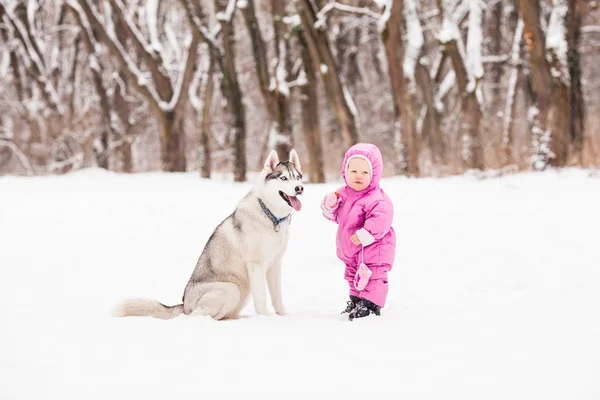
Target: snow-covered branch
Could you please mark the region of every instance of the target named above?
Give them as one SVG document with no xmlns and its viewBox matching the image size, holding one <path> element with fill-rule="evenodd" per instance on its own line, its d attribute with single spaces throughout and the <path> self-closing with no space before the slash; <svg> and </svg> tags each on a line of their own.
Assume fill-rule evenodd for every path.
<svg viewBox="0 0 600 400">
<path fill-rule="evenodd" d="M 409 79 L 412 84 L 415 84 L 415 68 L 418 60 L 421 54 L 424 42 L 424 38 L 417 12 L 415 0 L 405 0 L 404 13 L 404 17 L 406 25 L 407 37 L 406 50 L 404 56 L 403 68 L 405 76 Z"/>
<path fill-rule="evenodd" d="M 225 10 L 225 11 L 218 12 L 216 15 L 217 20 L 222 22 L 231 23 L 236 7 L 237 0 L 229 0 L 228 4 Z"/>
<path fill-rule="evenodd" d="M 469 23 L 467 41 L 467 57 L 466 64 L 469 77 L 469 83 L 467 91 L 471 92 L 476 89 L 477 84 L 484 74 L 482 59 L 482 41 L 483 37 L 482 32 L 482 6 L 480 0 L 469 0 Z"/>
<path fill-rule="evenodd" d="M 148 27 L 151 45 L 152 49 L 158 53 L 161 53 L 163 49 L 161 43 L 159 39 L 158 30 L 158 24 L 159 0 L 147 0 L 146 7 L 146 22 Z"/>
<path fill-rule="evenodd" d="M 551 65 L 551 72 L 554 78 L 559 78 L 567 87 L 570 83 L 570 79 L 569 68 L 567 59 L 568 47 L 566 36 L 565 20 L 568 11 L 568 7 L 565 0 L 553 0 L 553 8 L 551 14 L 546 36 L 546 49 L 551 52 L 553 60 L 553 65 Z"/>
<path fill-rule="evenodd" d="M 369 17 L 374 20 L 378 20 L 381 16 L 381 15 L 372 11 L 367 8 L 363 7 L 356 7 L 343 4 L 336 2 L 330 2 L 325 5 L 317 14 L 317 24 L 319 24 L 319 21 L 323 21 L 326 19 L 326 15 L 333 10 L 337 10 L 346 13 Z"/>
</svg>

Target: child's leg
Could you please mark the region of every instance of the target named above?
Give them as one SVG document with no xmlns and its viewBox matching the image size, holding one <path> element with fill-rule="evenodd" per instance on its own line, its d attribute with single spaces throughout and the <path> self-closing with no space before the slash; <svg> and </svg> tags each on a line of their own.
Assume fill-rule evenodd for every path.
<svg viewBox="0 0 600 400">
<path fill-rule="evenodd" d="M 389 270 L 389 265 L 381 265 L 377 266 L 369 266 L 373 274 L 364 290 L 360 291 L 360 295 L 358 297 L 369 300 L 376 305 L 382 308 L 386 305 L 385 304 L 389 290 L 387 273 Z"/>
<path fill-rule="evenodd" d="M 370 280 L 364 290 L 360 292 L 359 297 L 370 301 L 376 305 L 382 308 L 386 305 L 385 304 L 388 292 L 388 282 L 387 278 L 381 279 Z"/>
<path fill-rule="evenodd" d="M 357 269 L 357 267 L 346 264 L 345 275 L 344 277 L 347 281 L 349 285 L 349 295 L 351 298 L 354 297 L 359 298 L 360 296 L 360 292 L 354 288 L 354 279 Z"/>
</svg>

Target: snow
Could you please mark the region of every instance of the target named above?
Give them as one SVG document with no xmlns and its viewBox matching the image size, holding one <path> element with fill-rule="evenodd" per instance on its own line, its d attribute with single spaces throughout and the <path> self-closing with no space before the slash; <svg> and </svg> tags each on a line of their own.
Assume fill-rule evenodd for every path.
<svg viewBox="0 0 600 400">
<path fill-rule="evenodd" d="M 212 399 L 478 399 L 597 399 L 600 395 L 600 344 L 598 244 L 600 181 L 585 170 L 570 169 L 483 179 L 468 176 L 439 179 L 384 178 L 382 185 L 395 204 L 395 227 L 398 241 L 396 263 L 390 275 L 390 294 L 381 316 L 350 322 L 340 315 L 348 295 L 341 262 L 335 256 L 335 226 L 320 215 L 320 199 L 341 183 L 306 184 L 302 211 L 293 216 L 290 245 L 284 260 L 283 287 L 288 316 L 257 316 L 249 305 L 237 321 L 216 322 L 208 318 L 182 316 L 170 321 L 141 318 L 117 319 L 108 316 L 112 307 L 125 297 L 146 296 L 170 304 L 178 303 L 201 249 L 215 228 L 249 189 L 251 184 L 199 179 L 196 173 L 119 175 L 91 169 L 59 177 L 0 177 L 0 312 L 3 321 L 0 331 L 0 398 L 38 399 L 175 398 L 190 396 Z"/>
</svg>

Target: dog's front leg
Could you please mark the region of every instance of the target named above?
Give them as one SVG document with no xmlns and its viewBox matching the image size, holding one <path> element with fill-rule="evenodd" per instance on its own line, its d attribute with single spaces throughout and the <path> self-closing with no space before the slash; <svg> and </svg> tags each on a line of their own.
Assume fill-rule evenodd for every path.
<svg viewBox="0 0 600 400">
<path fill-rule="evenodd" d="M 250 264 L 248 269 L 249 274 L 250 286 L 255 308 L 256 314 L 268 315 L 267 305 L 266 300 L 266 288 L 265 284 L 266 278 L 266 273 L 265 269 L 262 265 L 258 264 Z"/>
<path fill-rule="evenodd" d="M 278 315 L 285 315 L 285 309 L 283 304 L 281 282 L 281 259 L 279 259 L 270 269 L 267 273 L 267 282 L 269 290 L 271 296 L 272 304 L 275 310 Z"/>
</svg>

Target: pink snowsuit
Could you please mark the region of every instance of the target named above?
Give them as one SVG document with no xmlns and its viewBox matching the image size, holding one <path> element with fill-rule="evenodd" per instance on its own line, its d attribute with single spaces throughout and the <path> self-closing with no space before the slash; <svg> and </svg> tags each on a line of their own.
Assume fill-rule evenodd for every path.
<svg viewBox="0 0 600 400">
<path fill-rule="evenodd" d="M 360 157 L 370 162 L 372 179 L 368 187 L 361 191 L 356 191 L 347 185 L 342 187 L 336 191 L 339 195 L 337 207 L 332 208 L 326 207 L 324 198 L 322 205 L 323 214 L 327 219 L 338 223 L 337 240 L 337 256 L 346 264 L 345 277 L 350 286 L 350 295 L 369 300 L 379 306 L 384 307 L 388 291 L 388 285 L 387 274 L 393 265 L 395 254 L 395 232 L 391 225 L 393 217 L 393 203 L 378 185 L 383 171 L 383 162 L 381 154 L 378 148 L 372 144 L 359 143 L 351 147 L 346 153 L 342 166 L 342 176 L 347 184 L 346 171 L 349 160 L 354 157 Z M 358 267 L 363 260 L 362 251 L 364 247 L 364 263 L 372 273 L 364 290 L 356 290 L 355 281 Z M 356 245 L 352 243 L 351 238 L 356 232 L 362 244 Z"/>
</svg>

